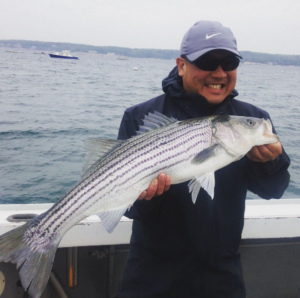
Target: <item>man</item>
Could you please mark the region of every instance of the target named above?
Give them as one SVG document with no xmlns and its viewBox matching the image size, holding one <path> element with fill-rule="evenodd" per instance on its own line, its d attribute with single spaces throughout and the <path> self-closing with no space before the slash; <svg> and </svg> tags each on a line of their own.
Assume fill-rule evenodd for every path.
<svg viewBox="0 0 300 298">
<path fill-rule="evenodd" d="M 245 298 L 246 294 L 238 248 L 243 227 L 246 194 L 248 189 L 266 199 L 281 197 L 289 182 L 289 175 L 287 171 L 289 159 L 282 148 L 281 142 L 268 145 L 255 147 L 243 158 L 215 172 L 215 196 L 213 201 L 202 188 L 194 205 L 186 183 L 170 186 L 170 177 L 162 173 L 149 185 L 126 215 L 134 220 L 129 253 L 123 276 L 119 284 L 118 298 L 170 298 L 175 297 L 202 298 Z M 119 131 L 119 139 L 125 139 L 135 135 L 145 115 L 154 110 L 179 120 L 221 114 L 270 118 L 267 112 L 252 105 L 235 99 L 238 94 L 235 88 L 240 55 L 236 46 L 236 41 L 230 29 L 223 27 L 219 22 L 199 21 L 185 35 L 181 44 L 180 55 L 176 61 L 177 65 L 163 81 L 164 94 L 126 110 Z"/>
</svg>

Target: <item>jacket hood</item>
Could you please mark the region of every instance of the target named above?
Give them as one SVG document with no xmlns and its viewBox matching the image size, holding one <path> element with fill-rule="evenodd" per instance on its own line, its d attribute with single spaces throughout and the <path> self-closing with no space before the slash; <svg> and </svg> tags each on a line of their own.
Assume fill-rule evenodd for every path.
<svg viewBox="0 0 300 298">
<path fill-rule="evenodd" d="M 163 89 L 164 93 L 169 94 L 176 97 L 180 97 L 185 93 L 183 89 L 182 80 L 180 76 L 178 74 L 178 69 L 176 65 L 171 71 L 167 77 L 162 81 L 162 91 Z"/>
</svg>

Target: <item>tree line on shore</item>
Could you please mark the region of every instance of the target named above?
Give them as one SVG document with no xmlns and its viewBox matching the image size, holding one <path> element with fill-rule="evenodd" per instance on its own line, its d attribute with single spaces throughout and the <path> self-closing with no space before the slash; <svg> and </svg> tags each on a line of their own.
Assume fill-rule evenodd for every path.
<svg viewBox="0 0 300 298">
<path fill-rule="evenodd" d="M 67 43 L 49 42 L 36 41 L 18 40 L 0 40 L 0 47 L 5 48 L 12 48 L 17 50 L 24 49 L 29 49 L 37 51 L 59 52 L 66 50 L 73 52 L 93 53 L 102 54 L 113 54 L 120 56 L 139 58 L 175 59 L 179 54 L 178 50 L 147 49 L 130 48 L 111 46 L 95 46 L 91 45 Z M 242 62 L 253 63 L 257 63 L 277 65 L 289 65 L 300 66 L 300 55 L 293 55 L 271 54 L 246 51 L 241 51 L 242 58 Z"/>
</svg>

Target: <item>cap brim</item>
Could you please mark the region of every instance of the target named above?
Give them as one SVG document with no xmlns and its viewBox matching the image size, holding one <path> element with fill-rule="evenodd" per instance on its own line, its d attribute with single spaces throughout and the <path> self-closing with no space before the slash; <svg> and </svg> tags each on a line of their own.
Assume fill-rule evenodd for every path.
<svg viewBox="0 0 300 298">
<path fill-rule="evenodd" d="M 211 51 L 216 50 L 225 50 L 230 52 L 234 54 L 240 58 L 242 59 L 242 57 L 239 53 L 239 52 L 233 49 L 219 47 L 217 48 L 207 48 L 200 51 L 196 52 L 186 55 L 186 56 L 190 62 L 192 62 L 196 60 L 203 55 Z"/>
</svg>

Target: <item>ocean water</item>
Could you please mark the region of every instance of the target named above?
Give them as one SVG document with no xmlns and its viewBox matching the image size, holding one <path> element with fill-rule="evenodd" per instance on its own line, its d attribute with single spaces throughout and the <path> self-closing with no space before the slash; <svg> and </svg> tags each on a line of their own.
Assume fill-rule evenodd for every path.
<svg viewBox="0 0 300 298">
<path fill-rule="evenodd" d="M 118 60 L 114 55 L 79 54 L 79 60 L 54 59 L 49 56 L 32 52 L 12 53 L 1 50 L 0 57 L 0 203 L 18 203 L 57 202 L 80 178 L 85 152 L 85 141 L 90 138 L 98 137 L 115 139 L 124 110 L 130 106 L 161 94 L 161 81 L 175 65 L 175 60 L 139 59 Z M 290 169 L 291 183 L 283 198 L 300 198 L 300 154 L 298 148 L 300 144 L 299 134 L 300 126 L 299 93 L 300 67 L 294 67 L 263 65 L 241 65 L 238 70 L 237 90 L 241 93 L 238 98 L 256 105 L 267 110 L 270 114 L 279 136 L 292 161 Z M 249 192 L 249 198 L 256 197 Z"/>
</svg>

